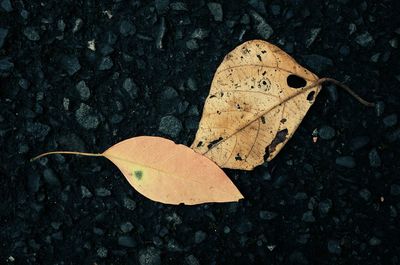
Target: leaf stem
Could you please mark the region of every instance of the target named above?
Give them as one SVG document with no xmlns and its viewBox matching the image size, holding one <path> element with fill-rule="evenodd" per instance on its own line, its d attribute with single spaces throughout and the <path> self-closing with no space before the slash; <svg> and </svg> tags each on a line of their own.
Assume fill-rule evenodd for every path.
<svg viewBox="0 0 400 265">
<path fill-rule="evenodd" d="M 32 162 L 45 156 L 55 154 L 67 154 L 74 155 L 89 156 L 96 157 L 103 156 L 103 154 L 95 153 L 76 152 L 74 151 L 53 151 L 51 152 L 47 152 L 39 155 L 30 159 L 30 162 Z"/>
<path fill-rule="evenodd" d="M 307 87 L 305 88 L 311 88 L 320 85 L 324 83 L 331 83 L 343 89 L 356 99 L 358 101 L 362 104 L 368 107 L 374 107 L 375 105 L 375 103 L 366 101 L 362 98 L 346 85 L 341 82 L 331 78 L 324 77 L 319 79 L 314 83 Z"/>
</svg>

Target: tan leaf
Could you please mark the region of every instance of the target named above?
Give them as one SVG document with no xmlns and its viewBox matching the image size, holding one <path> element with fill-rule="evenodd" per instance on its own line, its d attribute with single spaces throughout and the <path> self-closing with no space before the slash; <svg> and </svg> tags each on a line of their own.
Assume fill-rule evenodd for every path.
<svg viewBox="0 0 400 265">
<path fill-rule="evenodd" d="M 49 154 L 72 154 L 90 156 L 101 156 L 105 157 L 111 161 L 119 168 L 130 184 L 140 193 L 150 199 L 156 201 L 169 204 L 178 204 L 183 203 L 189 205 L 211 202 L 233 202 L 243 198 L 242 195 L 229 178 L 215 163 L 204 156 L 183 145 L 177 145 L 172 141 L 161 137 L 141 136 L 125 140 L 116 144 L 101 154 L 97 154 L 65 151 L 58 151 L 50 152 L 37 156 L 31 160 L 35 160 Z"/>
<path fill-rule="evenodd" d="M 292 136 L 320 91 L 321 85 L 308 87 L 318 80 L 317 76 L 301 66 L 291 57 L 279 48 L 267 42 L 260 40 L 253 40 L 244 43 L 228 53 L 214 75 L 210 91 L 205 103 L 202 116 L 196 136 L 191 148 L 209 158 L 222 167 L 227 168 L 250 170 L 268 160 L 273 159 Z"/>
</svg>

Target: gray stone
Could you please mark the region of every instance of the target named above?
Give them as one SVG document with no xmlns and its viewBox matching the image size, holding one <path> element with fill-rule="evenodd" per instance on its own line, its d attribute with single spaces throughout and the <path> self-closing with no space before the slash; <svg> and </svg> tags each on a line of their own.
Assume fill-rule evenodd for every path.
<svg viewBox="0 0 400 265">
<path fill-rule="evenodd" d="M 3 72 L 9 72 L 14 66 L 14 64 L 8 60 L 10 60 L 10 58 L 2 58 L 4 59 L 0 59 L 0 73 Z"/>
<path fill-rule="evenodd" d="M 196 39 L 189 39 L 186 43 L 186 47 L 190 50 L 196 50 L 200 47 L 199 46 Z"/>
<path fill-rule="evenodd" d="M 81 186 L 81 194 L 82 198 L 91 198 L 92 196 L 92 194 L 86 186 L 82 185 Z"/>
<path fill-rule="evenodd" d="M 371 238 L 370 237 L 369 244 L 372 246 L 376 246 L 380 245 L 382 241 L 378 238 L 374 236 Z"/>
<path fill-rule="evenodd" d="M 33 123 L 29 122 L 27 124 L 27 129 L 26 129 L 29 134 L 30 135 L 37 139 L 44 139 L 44 137 L 46 137 L 50 131 L 50 127 L 47 125 L 37 122 Z"/>
<path fill-rule="evenodd" d="M 88 129 L 93 129 L 97 128 L 100 123 L 100 119 L 99 118 L 94 112 L 92 108 L 84 103 L 81 103 L 79 108 L 75 111 L 75 117 L 77 121 L 83 128 Z"/>
<path fill-rule="evenodd" d="M 11 1 L 9 0 L 2 0 L 0 4 L 0 5 L 4 11 L 9 12 L 13 11 L 13 6 L 12 8 Z"/>
<path fill-rule="evenodd" d="M 141 249 L 139 252 L 139 264 L 142 265 L 160 265 L 161 263 L 160 251 L 153 247 L 149 247 L 145 249 Z"/>
<path fill-rule="evenodd" d="M 108 56 L 102 58 L 98 67 L 98 69 L 102 71 L 104 70 L 108 70 L 112 68 L 113 67 L 113 63 L 112 59 Z"/>
<path fill-rule="evenodd" d="M 179 120 L 175 117 L 171 115 L 169 115 L 161 118 L 161 119 L 158 130 L 163 133 L 174 138 L 178 136 L 180 133 L 183 127 L 181 121 Z"/>
<path fill-rule="evenodd" d="M 350 140 L 350 148 L 353 152 L 354 151 L 361 149 L 361 148 L 366 146 L 370 141 L 370 138 L 366 136 L 358 136 L 360 137 L 356 137 Z"/>
<path fill-rule="evenodd" d="M 272 28 L 261 15 L 256 12 L 252 10 L 251 12 L 250 10 L 250 14 L 254 20 L 256 32 L 264 39 L 266 40 L 270 38 L 274 32 Z"/>
<path fill-rule="evenodd" d="M 253 224 L 248 220 L 243 220 L 235 227 L 235 231 L 240 234 L 245 234 L 251 232 L 253 228 Z"/>
<path fill-rule="evenodd" d="M 329 58 L 316 54 L 309 54 L 311 55 L 307 55 L 303 56 L 304 63 L 316 72 L 322 72 L 328 70 L 332 65 L 333 67 L 333 61 Z"/>
<path fill-rule="evenodd" d="M 72 32 L 75 33 L 77 32 L 82 28 L 83 24 L 83 20 L 80 18 L 76 18 L 78 19 L 75 19 L 74 25 L 72 29 Z"/>
<path fill-rule="evenodd" d="M 158 13 L 159 14 L 164 14 L 168 11 L 170 2 L 169 0 L 155 0 L 155 6 Z"/>
<path fill-rule="evenodd" d="M 304 213 L 302 217 L 302 219 L 304 222 L 308 222 L 310 223 L 315 222 L 315 217 L 313 215 L 312 211 L 308 211 Z"/>
<path fill-rule="evenodd" d="M 356 36 L 355 40 L 360 46 L 365 47 L 370 47 L 374 45 L 374 40 L 368 31 L 363 33 Z"/>
<path fill-rule="evenodd" d="M 321 216 L 323 216 L 327 215 L 332 207 L 332 201 L 330 199 L 326 199 L 324 200 L 319 202 L 318 208 Z"/>
<path fill-rule="evenodd" d="M 27 180 L 27 184 L 29 191 L 33 192 L 34 193 L 38 192 L 40 185 L 40 177 L 39 175 L 32 172 L 28 175 Z"/>
<path fill-rule="evenodd" d="M 111 195 L 111 191 L 108 190 L 108 189 L 101 187 L 100 188 L 96 188 L 95 192 L 97 196 L 102 197 L 106 197 Z"/>
<path fill-rule="evenodd" d="M 265 210 L 261 210 L 259 213 L 259 217 L 263 220 L 270 220 L 274 219 L 278 215 L 277 213 Z"/>
<path fill-rule="evenodd" d="M 321 28 L 312 28 L 310 31 L 310 32 L 307 38 L 306 39 L 305 44 L 308 49 L 314 42 L 321 30 Z"/>
<path fill-rule="evenodd" d="M 356 165 L 354 158 L 351 156 L 343 156 L 336 158 L 336 161 L 335 161 L 337 165 L 347 168 L 354 168 Z"/>
<path fill-rule="evenodd" d="M 57 187 L 61 186 L 61 184 L 58 178 L 55 173 L 52 169 L 45 169 L 43 173 L 43 176 L 46 183 L 51 186 Z"/>
<path fill-rule="evenodd" d="M 212 2 L 207 4 L 208 8 L 210 11 L 215 21 L 221 22 L 223 19 L 223 12 L 222 7 L 220 3 Z"/>
<path fill-rule="evenodd" d="M 382 116 L 383 112 L 384 114 L 385 107 L 385 103 L 382 101 L 378 101 L 375 105 L 375 112 L 378 117 Z"/>
<path fill-rule="evenodd" d="M 318 131 L 319 136 L 323 139 L 326 140 L 330 140 L 334 138 L 335 136 L 335 131 L 332 127 L 328 126 L 322 126 Z"/>
<path fill-rule="evenodd" d="M 398 121 L 398 119 L 397 114 L 392 114 L 390 115 L 389 115 L 383 118 L 383 122 L 386 128 L 387 127 L 391 127 L 396 125 Z"/>
<path fill-rule="evenodd" d="M 125 233 L 127 233 L 131 231 L 132 231 L 133 227 L 132 223 L 130 222 L 124 222 L 126 223 L 122 223 L 120 226 L 121 231 Z"/>
<path fill-rule="evenodd" d="M 123 20 L 120 25 L 119 30 L 122 36 L 123 35 L 125 37 L 130 36 L 135 34 L 136 30 L 136 28 L 132 22 L 128 20 Z"/>
<path fill-rule="evenodd" d="M 99 247 L 101 248 L 98 248 L 96 252 L 97 252 L 97 256 L 101 258 L 106 258 L 108 254 L 108 250 L 104 247 Z"/>
<path fill-rule="evenodd" d="M 135 83 L 132 78 L 126 78 L 123 83 L 123 87 L 125 91 L 126 91 L 131 99 L 135 99 L 137 97 L 138 93 L 138 88 L 136 84 Z"/>
<path fill-rule="evenodd" d="M 121 246 L 125 247 L 132 248 L 136 247 L 136 242 L 132 237 L 128 236 L 122 236 L 118 237 L 118 244 Z"/>
<path fill-rule="evenodd" d="M 340 255 L 341 253 L 341 249 L 340 242 L 337 240 L 329 240 L 328 243 L 328 250 L 330 253 Z"/>
<path fill-rule="evenodd" d="M 399 196 L 400 194 L 400 185 L 396 184 L 392 184 L 390 190 L 390 194 L 394 196 Z"/>
<path fill-rule="evenodd" d="M 381 159 L 377 150 L 375 149 L 377 148 L 373 148 L 369 153 L 368 158 L 369 156 L 369 160 L 371 167 L 380 167 L 381 165 Z"/>
<path fill-rule="evenodd" d="M 5 40 L 8 34 L 8 29 L 2 28 L 0 28 L 0 50 L 3 47 Z"/>
<path fill-rule="evenodd" d="M 359 193 L 360 197 L 364 199 L 365 201 L 369 201 L 371 197 L 371 192 L 367 189 L 363 189 L 359 191 Z"/>
<path fill-rule="evenodd" d="M 186 3 L 182 2 L 174 2 L 170 4 L 170 8 L 175 11 L 188 11 L 188 8 Z"/>
<path fill-rule="evenodd" d="M 207 30 L 202 28 L 198 28 L 194 30 L 191 36 L 191 38 L 201 40 L 205 39 L 209 34 L 209 30 Z"/>
<path fill-rule="evenodd" d="M 32 41 L 36 41 L 40 40 L 40 36 L 36 30 L 32 27 L 26 27 L 23 32 L 23 33 L 28 39 Z"/>
<path fill-rule="evenodd" d="M 126 197 L 126 198 L 123 199 L 123 203 L 124 207 L 132 211 L 135 210 L 136 206 L 136 202 L 131 199 Z"/>
<path fill-rule="evenodd" d="M 193 255 L 188 255 L 190 256 L 185 257 L 185 265 L 200 265 L 200 264 L 197 258 Z"/>
<path fill-rule="evenodd" d="M 81 80 L 76 86 L 76 90 L 77 90 L 79 94 L 81 99 L 85 101 L 86 100 L 90 98 L 90 90 L 87 86 L 85 82 L 85 81 Z"/>
<path fill-rule="evenodd" d="M 198 244 L 202 242 L 206 239 L 207 236 L 205 232 L 201 231 L 197 231 L 195 234 L 195 243 Z"/>
<path fill-rule="evenodd" d="M 81 66 L 77 57 L 73 55 L 66 55 L 62 58 L 61 62 L 63 69 L 71 76 L 77 72 L 81 69 Z"/>
<path fill-rule="evenodd" d="M 163 16 L 160 20 L 159 27 L 157 32 L 156 39 L 155 40 L 157 49 L 161 50 L 165 49 L 164 48 L 163 40 L 166 33 L 167 28 L 166 25 L 165 19 Z"/>
</svg>

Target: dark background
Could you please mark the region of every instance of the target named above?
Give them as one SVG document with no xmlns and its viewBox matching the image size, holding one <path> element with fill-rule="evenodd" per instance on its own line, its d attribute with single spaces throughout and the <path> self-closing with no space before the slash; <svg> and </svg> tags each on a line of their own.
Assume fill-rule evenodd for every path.
<svg viewBox="0 0 400 265">
<path fill-rule="evenodd" d="M 399 222 L 400 200 L 400 129 L 398 120 L 400 92 L 400 1 L 311 1 L 297 0 L 275 1 L 228 1 L 209 4 L 204 1 L 182 2 L 164 0 L 148 1 L 46 1 L 0 0 L 0 258 L 0 264 L 259 264 L 390 264 L 400 263 Z M 59 149 L 99 152 L 126 138 L 142 135 L 159 135 L 189 146 L 194 137 L 214 72 L 226 53 L 243 42 L 255 38 L 265 39 L 280 47 L 319 76 L 332 77 L 345 82 L 366 99 L 379 103 L 375 109 L 362 106 L 342 90 L 326 85 L 292 139 L 273 161 L 250 172 L 225 170 L 246 198 L 238 203 L 210 204 L 191 207 L 163 205 L 146 199 L 131 188 L 118 169 L 105 159 L 67 156 L 52 156 L 30 164 L 29 159 L 42 152 Z M 311 140 L 316 128 L 319 132 L 317 143 Z M 88 48 L 88 41 L 95 42 L 95 51 Z"/>
</svg>

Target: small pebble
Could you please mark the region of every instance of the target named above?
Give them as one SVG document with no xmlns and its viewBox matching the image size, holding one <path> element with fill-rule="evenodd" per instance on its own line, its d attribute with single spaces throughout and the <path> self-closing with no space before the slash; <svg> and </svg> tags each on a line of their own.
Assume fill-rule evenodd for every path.
<svg viewBox="0 0 400 265">
<path fill-rule="evenodd" d="M 100 187 L 102 188 L 97 188 L 95 191 L 96 195 L 100 197 L 106 197 L 111 195 L 111 191 L 107 190 L 109 189 L 104 188 Z"/>
<path fill-rule="evenodd" d="M 126 91 L 131 99 L 135 99 L 137 97 L 138 93 L 138 88 L 136 84 L 135 83 L 132 78 L 126 78 L 123 83 L 123 87 L 125 91 Z"/>
<path fill-rule="evenodd" d="M 93 195 L 92 194 L 86 186 L 82 185 L 81 186 L 81 194 L 82 198 L 91 198 Z"/>
<path fill-rule="evenodd" d="M 361 34 L 357 36 L 356 36 L 355 40 L 360 46 L 365 47 L 369 47 L 374 45 L 374 40 L 370 34 L 369 32 L 365 32 Z"/>
<path fill-rule="evenodd" d="M 336 161 L 335 161 L 337 165 L 347 168 L 354 168 L 356 165 L 354 158 L 351 156 L 343 156 L 336 158 Z"/>
<path fill-rule="evenodd" d="M 381 165 L 381 159 L 378 152 L 377 152 L 376 148 L 373 148 L 369 153 L 368 155 L 369 159 L 369 160 L 371 167 L 380 167 Z"/>
<path fill-rule="evenodd" d="M 32 41 L 36 41 L 40 40 L 40 37 L 37 31 L 32 27 L 28 27 L 26 28 L 25 28 L 23 32 L 26 37 L 30 40 Z"/>
<path fill-rule="evenodd" d="M 125 247 L 132 248 L 136 247 L 137 243 L 136 242 L 132 237 L 128 236 L 121 236 L 119 237 L 118 238 L 118 244 L 121 246 Z"/>
<path fill-rule="evenodd" d="M 399 196 L 400 194 L 400 185 L 396 184 L 392 184 L 390 190 L 390 194 L 394 196 Z"/>
<path fill-rule="evenodd" d="M 161 119 L 158 130 L 163 133 L 174 138 L 178 136 L 183 128 L 181 121 L 179 120 L 175 117 L 171 115 L 169 115 L 161 118 Z"/>
<path fill-rule="evenodd" d="M 131 231 L 132 231 L 133 227 L 132 223 L 130 222 L 124 222 L 126 223 L 122 223 L 120 226 L 121 231 L 125 233 L 127 233 Z"/>
<path fill-rule="evenodd" d="M 358 136 L 360 137 L 356 137 L 350 140 L 350 148 L 353 152 L 354 151 L 358 150 L 364 147 L 370 142 L 370 138 L 366 136 Z"/>
<path fill-rule="evenodd" d="M 142 265 L 160 265 L 161 263 L 160 251 L 153 247 L 148 247 L 148 248 L 140 250 L 138 255 L 139 259 L 139 264 Z"/>
<path fill-rule="evenodd" d="M 86 101 L 86 100 L 90 98 L 90 90 L 87 86 L 85 82 L 85 81 L 81 80 L 76 86 L 76 89 L 78 92 L 82 100 Z"/>
<path fill-rule="evenodd" d="M 120 25 L 119 30 L 122 36 L 126 37 L 129 36 L 134 35 L 136 31 L 136 28 L 132 22 L 128 20 L 123 20 Z"/>
<path fill-rule="evenodd" d="M 389 115 L 383 118 L 383 122 L 386 128 L 387 127 L 392 127 L 396 125 L 398 121 L 397 114 L 393 114 Z"/>
<path fill-rule="evenodd" d="M 380 245 L 382 241 L 378 238 L 374 236 L 369 240 L 369 244 L 372 246 L 376 246 Z"/>
<path fill-rule="evenodd" d="M 101 258 L 106 258 L 108 254 L 108 250 L 106 248 L 102 247 L 101 247 L 97 249 L 97 256 Z"/>
<path fill-rule="evenodd" d="M 318 209 L 319 207 L 319 211 L 321 215 L 322 216 L 323 216 L 327 215 L 332 207 L 332 201 L 330 199 L 326 199 L 324 200 L 319 202 Z"/>
<path fill-rule="evenodd" d="M 302 217 L 302 219 L 304 222 L 308 222 L 310 223 L 315 222 L 315 217 L 313 215 L 312 211 L 308 211 L 304 213 Z"/>
<path fill-rule="evenodd" d="M 43 173 L 43 175 L 45 182 L 49 185 L 54 187 L 58 187 L 62 185 L 61 184 L 58 178 L 55 173 L 52 169 L 45 169 Z"/>
<path fill-rule="evenodd" d="M 79 108 L 75 111 L 75 117 L 77 121 L 83 128 L 88 129 L 93 129 L 97 128 L 100 123 L 100 121 L 99 117 L 95 114 L 93 109 L 89 106 L 84 103 L 81 103 Z"/>
<path fill-rule="evenodd" d="M 132 211 L 135 210 L 136 206 L 136 202 L 129 198 L 125 198 L 124 197 L 123 202 L 124 207 Z"/>
<path fill-rule="evenodd" d="M 277 213 L 264 210 L 263 210 L 259 212 L 259 217 L 263 220 L 270 220 L 274 219 L 278 215 Z"/>
<path fill-rule="evenodd" d="M 100 71 L 107 70 L 111 69 L 113 67 L 113 63 L 112 59 L 108 56 L 107 57 L 103 57 L 101 60 L 98 68 Z"/>
<path fill-rule="evenodd" d="M 8 29 L 2 28 L 0 28 L 0 49 L 2 48 L 6 38 L 8 34 Z"/>
<path fill-rule="evenodd" d="M 266 40 L 270 38 L 273 34 L 274 32 L 272 28 L 261 15 L 256 12 L 252 10 L 251 12 L 250 10 L 250 14 L 254 20 L 256 32 L 264 39 Z"/>
<path fill-rule="evenodd" d="M 328 243 L 328 251 L 333 254 L 337 254 L 337 255 L 341 254 L 341 249 L 340 242 L 337 240 L 329 240 Z"/>
<path fill-rule="evenodd" d="M 62 57 L 61 63 L 64 70 L 71 76 L 73 75 L 81 69 L 81 66 L 77 57 L 73 55 L 66 55 Z"/>
<path fill-rule="evenodd" d="M 360 197 L 364 199 L 365 201 L 369 201 L 371 197 L 371 192 L 367 189 L 363 189 L 359 191 L 359 193 Z"/>
<path fill-rule="evenodd" d="M 207 4 L 208 8 L 213 16 L 214 20 L 220 22 L 223 20 L 223 12 L 222 7 L 220 3 L 212 2 L 211 2 Z"/>
<path fill-rule="evenodd" d="M 335 131 L 332 127 L 328 126 L 322 126 L 318 131 L 319 136 L 323 139 L 326 140 L 330 140 L 334 138 L 335 136 Z"/>
<path fill-rule="evenodd" d="M 0 5 L 4 11 L 9 12 L 13 11 L 13 6 L 12 8 L 11 1 L 9 0 L 2 0 Z"/>
<path fill-rule="evenodd" d="M 197 231 L 195 234 L 195 243 L 198 244 L 202 242 L 206 239 L 207 235 L 202 231 Z"/>
<path fill-rule="evenodd" d="M 385 103 L 382 101 L 378 101 L 377 103 L 376 101 L 375 108 L 375 112 L 378 117 L 380 117 L 384 112 L 385 107 Z"/>
</svg>

